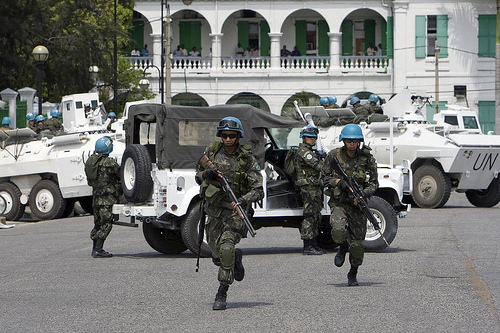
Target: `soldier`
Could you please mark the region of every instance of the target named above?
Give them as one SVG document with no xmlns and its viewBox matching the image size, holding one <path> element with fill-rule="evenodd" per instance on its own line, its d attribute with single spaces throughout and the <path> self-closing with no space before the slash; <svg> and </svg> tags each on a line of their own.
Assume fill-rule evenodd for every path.
<svg viewBox="0 0 500 333">
<path fill-rule="evenodd" d="M 339 105 L 336 104 L 337 100 L 338 99 L 334 96 L 329 96 L 328 99 L 329 100 L 329 104 L 328 108 L 330 109 L 339 108 Z"/>
<path fill-rule="evenodd" d="M 6 131 L 11 130 L 10 126 L 11 122 L 11 119 L 8 117 L 3 117 L 2 122 L 2 127 L 0 128 L 2 131 Z"/>
<path fill-rule="evenodd" d="M 358 202 L 353 197 L 348 183 L 336 173 L 332 165 L 335 156 L 346 173 L 354 177 L 363 191 L 366 199 L 373 195 L 378 186 L 377 164 L 370 152 L 370 148 L 366 146 L 360 147 L 363 137 L 361 129 L 358 125 L 348 124 L 342 129 L 339 139 L 345 145 L 329 152 L 325 160 L 322 171 L 324 175 L 324 182 L 327 187 L 326 194 L 330 196 L 329 204 L 331 211 L 330 223 L 332 227 L 332 237 L 334 242 L 340 246 L 334 260 L 334 264 L 338 267 L 343 266 L 346 254 L 349 250 L 349 259 L 351 267 L 347 276 L 348 280 L 348 286 L 358 286 L 357 277 L 358 267 L 362 264 L 364 255 L 364 248 L 362 243 L 365 238 L 367 227 L 366 217 L 358 206 Z"/>
<path fill-rule="evenodd" d="M 322 255 L 324 252 L 317 244 L 316 238 L 319 233 L 318 229 L 321 221 L 321 211 L 323 204 L 323 191 L 322 193 L 323 184 L 320 175 L 323 164 L 321 159 L 321 155 L 314 148 L 318 135 L 318 128 L 308 125 L 301 130 L 300 135 L 302 140 L 297 151 L 295 160 L 296 178 L 295 184 L 300 187 L 300 191 L 303 202 L 303 220 L 301 226 L 301 238 L 303 241 L 303 255 Z"/>
<path fill-rule="evenodd" d="M 52 118 L 46 120 L 45 123 L 45 129 L 47 129 L 54 133 L 61 131 L 63 127 L 62 123 L 59 119 L 60 114 L 59 110 L 55 109 L 50 110 L 50 114 Z"/>
<path fill-rule="evenodd" d="M 29 128 L 35 132 L 36 132 L 36 128 L 35 119 L 36 115 L 34 114 L 36 113 L 30 112 L 26 115 L 27 125 L 26 127 Z"/>
<path fill-rule="evenodd" d="M 368 116 L 372 113 L 370 108 L 369 105 L 361 105 L 360 100 L 357 96 L 355 96 L 350 99 L 350 104 L 351 104 L 353 108 L 353 112 L 358 116 Z"/>
<path fill-rule="evenodd" d="M 113 151 L 113 142 L 110 137 L 104 136 L 96 141 L 94 154 L 89 158 L 85 164 L 85 171 L 87 178 L 88 185 L 92 187 L 93 193 L 93 201 L 94 227 L 90 233 L 90 237 L 93 241 L 93 246 L 91 254 L 93 258 L 103 258 L 112 257 L 112 254 L 103 250 L 103 245 L 112 228 L 113 217 L 112 210 L 112 206 L 118 202 L 118 198 L 122 194 L 122 190 L 120 182 L 120 168 L 117 162 L 108 155 Z"/>
<path fill-rule="evenodd" d="M 324 108 L 328 108 L 330 104 L 330 101 L 328 97 L 321 97 L 320 100 L 320 105 L 324 107 Z"/>
<path fill-rule="evenodd" d="M 117 121 L 117 117 L 115 113 L 116 112 L 110 112 L 107 114 L 107 118 L 111 120 L 107 127 L 107 130 L 110 131 L 111 131 L 112 122 L 113 123 Z"/>
<path fill-rule="evenodd" d="M 45 123 L 44 125 L 45 119 L 46 118 L 42 115 L 37 115 L 35 119 L 35 131 L 38 135 L 39 134 L 45 129 Z"/>
<path fill-rule="evenodd" d="M 206 230 L 207 240 L 212 252 L 212 258 L 215 265 L 219 266 L 218 277 L 220 284 L 213 306 L 213 310 L 226 310 L 227 290 L 234 280 L 241 281 L 244 277 L 244 268 L 242 262 L 242 251 L 234 248 L 246 233 L 244 223 L 235 211 L 237 205 L 246 205 L 263 198 L 262 179 L 259 165 L 252 154 L 250 145 L 240 145 L 239 140 L 245 136 L 241 121 L 234 117 L 225 117 L 218 124 L 216 136 L 221 137 L 221 141 L 216 141 L 206 148 L 205 152 L 217 169 L 205 169 L 201 166 L 196 175 L 196 180 L 200 186 L 200 195 L 206 200 L 205 209 L 208 219 L 206 223 Z M 218 182 L 220 175 L 224 175 L 235 194 L 239 199 L 237 203 L 231 201 Z"/>
</svg>

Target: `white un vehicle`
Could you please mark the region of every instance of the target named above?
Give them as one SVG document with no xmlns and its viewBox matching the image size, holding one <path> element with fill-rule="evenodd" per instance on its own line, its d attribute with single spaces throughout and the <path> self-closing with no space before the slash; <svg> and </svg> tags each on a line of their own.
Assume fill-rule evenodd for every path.
<svg viewBox="0 0 500 333">
<path fill-rule="evenodd" d="M 199 186 L 195 181 L 196 165 L 206 146 L 219 139 L 215 137 L 217 124 L 224 116 L 234 116 L 242 121 L 246 136 L 240 141 L 244 144 L 251 144 L 262 169 L 265 198 L 253 204 L 252 224 L 256 230 L 263 227 L 286 227 L 299 228 L 302 218 L 302 207 L 301 196 L 284 170 L 284 159 L 290 145 L 297 145 L 302 123 L 262 111 L 247 105 L 229 105 L 210 107 L 190 107 L 153 104 L 131 106 L 124 124 L 126 135 L 126 148 L 122 158 L 122 185 L 127 203 L 114 205 L 113 212 L 131 218 L 130 226 L 137 226 L 136 221 L 141 221 L 145 238 L 152 248 L 163 253 L 179 253 L 188 249 L 196 253 L 198 249 L 197 241 L 200 212 Z M 410 207 L 402 203 L 402 196 L 411 192 L 411 171 L 407 168 L 391 168 L 380 164 L 379 169 L 380 188 L 369 201 L 369 205 L 380 224 L 382 233 L 389 243 L 394 240 L 398 227 L 398 216 L 404 216 Z M 322 222 L 318 239 L 319 244 L 326 248 L 335 247 L 330 235 L 329 210 L 325 196 Z M 386 246 L 378 232 L 369 224 L 364 246 L 371 250 L 383 250 Z M 203 242 L 201 254 L 209 257 L 210 250 L 207 244 Z"/>
</svg>

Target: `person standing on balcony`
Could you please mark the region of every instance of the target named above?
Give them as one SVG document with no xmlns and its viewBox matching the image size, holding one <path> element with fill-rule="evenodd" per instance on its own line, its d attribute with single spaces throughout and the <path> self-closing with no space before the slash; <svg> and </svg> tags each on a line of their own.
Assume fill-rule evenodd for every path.
<svg viewBox="0 0 500 333">
<path fill-rule="evenodd" d="M 198 51 L 197 50 L 195 46 L 194 45 L 192 49 L 189 53 L 189 56 L 194 57 L 198 57 L 200 56 L 200 52 Z"/>
<path fill-rule="evenodd" d="M 382 56 L 382 44 L 379 43 L 378 46 L 377 52 L 377 56 Z"/>
<path fill-rule="evenodd" d="M 369 46 L 366 51 L 366 55 L 369 56 L 375 56 L 376 54 L 376 52 L 374 48 L 373 49 L 373 44 L 371 43 L 370 42 Z"/>
<path fill-rule="evenodd" d="M 175 57 L 179 56 L 183 56 L 184 54 L 182 50 L 181 51 L 181 46 L 179 45 L 177 45 L 177 47 L 172 53 L 173 56 Z"/>
<path fill-rule="evenodd" d="M 141 55 L 140 51 L 134 48 L 131 52 L 131 56 L 134 57 L 139 57 Z"/>
<path fill-rule="evenodd" d="M 297 47 L 298 46 L 294 46 L 294 48 L 292 52 L 291 51 L 291 56 L 301 56 L 301 54 Z"/>
<path fill-rule="evenodd" d="M 281 48 L 280 56 L 283 57 L 291 56 L 293 54 L 288 50 L 287 49 L 286 45 L 283 45 L 282 50 Z"/>
<path fill-rule="evenodd" d="M 188 53 L 186 49 L 184 44 L 181 44 L 181 50 L 183 54 L 183 56 L 188 56 Z"/>
<path fill-rule="evenodd" d="M 143 57 L 147 57 L 149 56 L 148 45 L 146 44 L 145 43 L 144 47 L 141 52 L 141 56 Z"/>
<path fill-rule="evenodd" d="M 240 43 L 238 43 L 236 48 L 235 49 L 235 57 L 243 57 L 244 55 L 244 49 L 242 48 Z"/>
</svg>

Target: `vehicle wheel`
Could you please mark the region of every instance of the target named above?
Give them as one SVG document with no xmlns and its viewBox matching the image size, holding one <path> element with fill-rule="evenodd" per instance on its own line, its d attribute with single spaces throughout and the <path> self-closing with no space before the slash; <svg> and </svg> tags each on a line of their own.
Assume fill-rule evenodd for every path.
<svg viewBox="0 0 500 333">
<path fill-rule="evenodd" d="M 500 177 L 498 177 L 493 179 L 487 189 L 483 190 L 467 190 L 465 193 L 467 198 L 470 203 L 477 207 L 492 207 L 500 202 Z"/>
<path fill-rule="evenodd" d="M 147 148 L 141 145 L 132 145 L 127 147 L 123 154 L 121 170 L 121 179 L 124 195 L 126 200 L 133 203 L 141 203 L 150 198 L 153 188 L 153 182 L 151 176 L 151 160 Z"/>
<path fill-rule="evenodd" d="M 21 192 L 15 184 L 11 182 L 2 182 L 0 185 L 0 195 L 5 201 L 5 210 L 3 215 L 6 219 L 10 221 L 14 221 L 19 220 L 23 216 L 25 209 L 25 205 L 21 204 L 20 200 Z"/>
<path fill-rule="evenodd" d="M 417 205 L 422 208 L 439 208 L 445 205 L 449 198 L 451 193 L 451 182 L 448 176 L 444 174 L 441 168 L 435 165 L 426 164 L 418 168 L 414 174 L 413 181 L 414 179 L 412 197 Z"/>
<path fill-rule="evenodd" d="M 75 207 L 75 200 L 73 199 L 67 199 L 66 202 L 66 207 L 64 211 L 60 217 L 61 218 L 66 218 L 70 216 L 73 212 Z"/>
<path fill-rule="evenodd" d="M 87 197 L 83 197 L 78 200 L 81 208 L 82 208 L 84 212 L 92 215 L 93 213 L 93 197 L 91 196 Z M 81 216 L 82 212 L 78 212 Z"/>
<path fill-rule="evenodd" d="M 390 245 L 396 236 L 398 228 L 398 221 L 396 213 L 391 205 L 385 200 L 377 196 L 372 196 L 368 201 L 368 205 L 379 224 L 381 229 L 380 230 L 389 245 Z M 366 250 L 373 251 L 381 251 L 385 249 L 387 245 L 382 238 L 378 230 L 374 229 L 373 225 L 367 220 L 367 232 L 363 244 Z"/>
<path fill-rule="evenodd" d="M 31 211 L 32 217 L 42 220 L 49 220 L 61 217 L 65 210 L 66 206 L 66 202 L 62 196 L 58 185 L 54 182 L 50 180 L 40 180 L 33 188 L 30 193 L 29 200 L 29 206 Z"/>
<path fill-rule="evenodd" d="M 189 209 L 188 213 L 183 220 L 181 226 L 181 233 L 184 243 L 190 251 L 197 255 L 199 246 L 198 247 L 198 242 L 199 228 L 200 218 L 199 203 L 191 205 Z M 206 237 L 204 234 L 204 240 L 201 247 L 201 257 L 211 257 L 211 250 L 206 241 Z"/>
<path fill-rule="evenodd" d="M 143 233 L 146 240 L 149 245 L 155 250 L 162 253 L 167 254 L 178 254 L 184 252 L 187 248 L 182 239 L 181 234 L 179 230 L 173 230 L 158 228 L 152 225 L 151 223 L 143 222 Z"/>
<path fill-rule="evenodd" d="M 5 199 L 0 195 L 0 216 L 3 216 L 3 213 L 6 211 L 7 207 L 7 203 Z"/>
</svg>

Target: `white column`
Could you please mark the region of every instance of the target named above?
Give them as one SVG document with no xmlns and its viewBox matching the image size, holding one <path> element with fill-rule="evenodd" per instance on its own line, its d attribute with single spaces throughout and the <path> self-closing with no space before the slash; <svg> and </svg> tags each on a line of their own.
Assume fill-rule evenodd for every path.
<svg viewBox="0 0 500 333">
<path fill-rule="evenodd" d="M 26 88 L 19 89 L 18 92 L 20 95 L 20 100 L 23 101 L 27 101 L 27 113 L 34 112 L 34 98 L 36 91 L 35 89 L 28 87 L 24 87 Z"/>
<path fill-rule="evenodd" d="M 396 93 L 407 86 L 406 67 L 407 69 L 407 59 L 409 56 L 408 49 L 410 49 L 408 44 L 407 17 L 409 1 L 403 1 L 397 0 L 393 2 L 394 10 L 394 25 L 393 29 L 394 33 L 393 43 L 394 47 L 393 72 L 394 88 L 394 93 Z"/>
<path fill-rule="evenodd" d="M 155 65 L 159 68 L 161 68 L 161 57 L 162 51 L 161 38 L 161 34 L 153 34 L 149 35 L 153 38 L 153 65 Z M 156 72 L 153 68 L 152 72 Z"/>
<path fill-rule="evenodd" d="M 341 45 L 341 41 L 342 33 L 338 32 L 331 32 L 333 33 L 328 33 L 330 45 L 330 72 L 336 73 L 340 73 L 340 67 Z"/>
<path fill-rule="evenodd" d="M 9 104 L 9 116 L 11 120 L 11 125 L 9 126 L 13 129 L 16 128 L 16 100 L 18 93 L 15 91 L 9 88 L 6 89 L 0 92 L 0 97 L 1 95 L 2 100 L 7 101 Z"/>
<path fill-rule="evenodd" d="M 271 61 L 270 67 L 271 71 L 274 70 L 279 70 L 281 66 L 280 63 L 280 42 L 281 36 L 284 34 L 280 33 L 269 33 L 270 39 L 270 53 Z"/>
<path fill-rule="evenodd" d="M 221 67 L 221 61 L 222 45 L 221 45 L 223 34 L 221 33 L 217 33 L 219 34 L 212 34 L 208 35 L 212 38 L 212 48 L 211 46 L 212 53 L 211 51 L 212 57 L 212 70 L 219 71 Z"/>
</svg>

